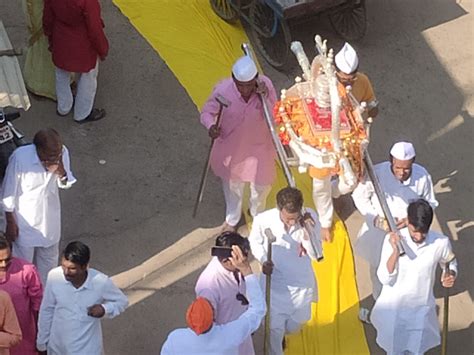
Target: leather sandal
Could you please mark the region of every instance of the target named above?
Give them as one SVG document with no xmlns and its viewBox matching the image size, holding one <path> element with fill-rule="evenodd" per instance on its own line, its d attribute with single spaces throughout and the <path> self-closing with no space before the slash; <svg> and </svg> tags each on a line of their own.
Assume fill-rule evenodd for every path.
<svg viewBox="0 0 474 355">
<path fill-rule="evenodd" d="M 106 115 L 106 111 L 103 109 L 93 108 L 91 112 L 85 119 L 76 121 L 76 122 L 80 124 L 90 122 L 97 121 L 105 117 Z"/>
</svg>

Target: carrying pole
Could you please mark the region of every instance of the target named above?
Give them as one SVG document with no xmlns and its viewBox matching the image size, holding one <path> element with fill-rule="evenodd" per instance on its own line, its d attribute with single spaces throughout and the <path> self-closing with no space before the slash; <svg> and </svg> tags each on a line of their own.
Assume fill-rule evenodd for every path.
<svg viewBox="0 0 474 355">
<path fill-rule="evenodd" d="M 206 183 L 210 165 L 210 159 L 214 143 L 216 138 L 212 138 L 211 141 L 206 159 L 201 177 L 199 188 L 196 200 L 194 205 L 192 217 L 195 219 L 199 205 L 202 201 L 204 190 Z M 224 108 L 229 106 L 229 102 L 221 95 L 217 95 L 216 100 L 219 104 L 219 108 L 215 124 L 218 130 L 220 127 L 222 113 Z"/>
</svg>

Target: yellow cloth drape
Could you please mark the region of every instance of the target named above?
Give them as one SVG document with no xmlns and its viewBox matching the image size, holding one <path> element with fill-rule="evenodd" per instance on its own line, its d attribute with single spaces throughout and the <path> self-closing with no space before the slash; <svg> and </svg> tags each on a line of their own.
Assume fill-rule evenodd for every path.
<svg viewBox="0 0 474 355">
<path fill-rule="evenodd" d="M 22 7 L 24 12 L 29 35 L 28 46 L 23 73 L 25 84 L 28 90 L 37 95 L 46 97 L 51 99 L 56 100 L 55 83 L 55 68 L 52 59 L 51 53 L 48 49 L 48 41 L 42 30 L 43 0 L 22 0 Z"/>
<path fill-rule="evenodd" d="M 206 0 L 114 0 L 115 3 L 164 60 L 187 91 L 197 107 L 201 107 L 218 80 L 229 76 L 232 64 L 241 55 L 240 44 L 248 40 L 241 26 L 227 24 L 215 15 Z M 313 264 L 319 287 L 319 302 L 313 305 L 312 318 L 301 332 L 288 338 L 287 354 L 369 354 L 363 329 L 357 318 L 358 310 L 358 298 L 351 247 L 347 233 L 342 222 L 337 219 L 334 229 L 334 243 L 324 244 L 325 261 Z M 303 191 L 307 205 L 311 206 L 311 180 L 307 174 L 303 175 L 295 173 L 298 187 Z M 278 180 L 269 199 L 269 205 L 274 204 L 276 192 L 286 184 L 280 169 Z"/>
</svg>

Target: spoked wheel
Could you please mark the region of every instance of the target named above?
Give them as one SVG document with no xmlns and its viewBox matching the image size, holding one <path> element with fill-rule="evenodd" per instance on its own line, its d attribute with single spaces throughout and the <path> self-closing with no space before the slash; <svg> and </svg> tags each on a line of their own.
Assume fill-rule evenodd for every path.
<svg viewBox="0 0 474 355">
<path fill-rule="evenodd" d="M 269 64 L 278 69 L 284 67 L 288 60 L 289 55 L 291 38 L 289 28 L 286 20 L 276 14 L 274 10 L 267 5 L 264 1 L 259 0 L 253 2 L 249 12 L 251 32 L 251 39 L 257 49 Z"/>
<path fill-rule="evenodd" d="M 340 36 L 349 41 L 353 40 L 357 40 L 361 38 L 366 34 L 367 28 L 367 22 L 365 0 L 352 0 L 337 9 L 335 9 L 329 13 L 329 18 L 333 28 Z"/>
<path fill-rule="evenodd" d="M 227 22 L 231 23 L 235 22 L 238 18 L 239 16 L 238 12 L 234 10 L 230 4 L 230 0 L 210 0 L 211 7 L 218 16 Z"/>
</svg>

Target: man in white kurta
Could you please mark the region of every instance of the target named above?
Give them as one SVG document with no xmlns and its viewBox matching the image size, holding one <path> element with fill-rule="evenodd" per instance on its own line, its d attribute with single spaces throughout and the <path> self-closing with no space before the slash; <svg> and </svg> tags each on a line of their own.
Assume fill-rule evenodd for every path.
<svg viewBox="0 0 474 355">
<path fill-rule="evenodd" d="M 409 204 L 408 217 L 408 227 L 400 230 L 401 238 L 393 233 L 387 235 L 384 240 L 381 258 L 377 273 L 383 287 L 372 311 L 371 320 L 377 331 L 377 343 L 389 354 L 422 354 L 440 343 L 440 338 L 433 287 L 436 280 L 436 267 L 438 263 L 444 270 L 445 263 L 451 260 L 451 245 L 448 237 L 436 232 L 429 230 L 433 214 L 433 210 L 425 200 L 419 200 Z M 443 287 L 452 287 L 457 271 L 457 266 L 455 261 L 449 263 L 450 275 L 443 273 L 442 278 Z M 399 251 L 396 245 L 396 241 L 401 239 L 406 252 L 405 256 L 399 256 Z"/>
<path fill-rule="evenodd" d="M 57 265 L 59 253 L 58 249 L 61 230 L 61 215 L 59 193 L 58 188 L 67 189 L 77 182 L 70 169 L 70 161 L 68 149 L 64 146 L 58 133 L 53 129 L 45 129 L 36 133 L 33 144 L 20 147 L 15 150 L 10 158 L 3 183 L 2 196 L 2 203 L 7 222 L 5 235 L 13 245 L 12 251 L 14 256 L 35 264 L 40 274 L 44 286 L 49 271 Z"/>
<path fill-rule="evenodd" d="M 90 255 L 89 248 L 80 242 L 70 242 L 64 251 L 61 266 L 50 271 L 39 313 L 37 343 L 37 349 L 41 351 L 47 350 L 47 355 L 103 355 L 103 348 L 101 318 L 112 318 L 123 312 L 128 304 L 127 298 L 108 276 L 88 266 Z"/>
<path fill-rule="evenodd" d="M 278 207 L 264 212 L 255 217 L 249 237 L 252 254 L 262 265 L 264 274 L 271 274 L 271 299 L 269 312 L 270 318 L 270 354 L 279 355 L 283 354 L 282 342 L 286 334 L 298 331 L 302 325 L 311 318 L 311 302 L 317 301 L 317 285 L 310 259 L 316 259 L 308 236 L 301 224 L 302 217 L 303 198 L 299 190 L 289 187 L 280 191 L 277 195 L 277 203 Z M 267 261 L 268 245 L 266 229 L 270 229 L 276 240 L 272 244 L 272 262 Z M 320 227 L 316 214 L 313 210 L 307 210 L 319 231 Z"/>
<path fill-rule="evenodd" d="M 391 161 L 383 162 L 373 166 L 379 180 L 392 216 L 399 221 L 399 228 L 406 227 L 406 213 L 408 205 L 411 201 L 422 198 L 428 201 L 434 209 L 439 205 L 435 198 L 431 176 L 422 166 L 415 163 L 415 151 L 413 145 L 407 142 L 399 142 L 394 144 L 390 152 Z M 381 250 L 386 231 L 375 226 L 383 219 L 383 213 L 371 181 L 367 179 L 365 182 L 361 182 L 352 193 L 352 197 L 357 208 L 365 220 L 360 230 L 354 247 L 357 254 L 369 262 L 374 300 L 380 293 L 382 286 L 376 275 L 376 270 L 380 261 Z"/>
<path fill-rule="evenodd" d="M 231 260 L 232 264 L 239 269 L 240 273 L 245 277 L 247 289 L 247 296 L 249 303 L 249 308 L 237 319 L 231 322 L 225 324 L 219 325 L 213 322 L 213 309 L 209 302 L 204 298 L 200 297 L 188 308 L 187 317 L 188 328 L 182 328 L 171 331 L 161 349 L 161 355 L 182 355 L 186 354 L 199 355 L 239 355 L 239 347 L 250 335 L 257 330 L 266 312 L 265 300 L 257 278 L 253 273 L 246 256 L 244 256 L 238 246 L 234 245 Z M 205 310 L 201 309 L 205 306 Z"/>
</svg>

